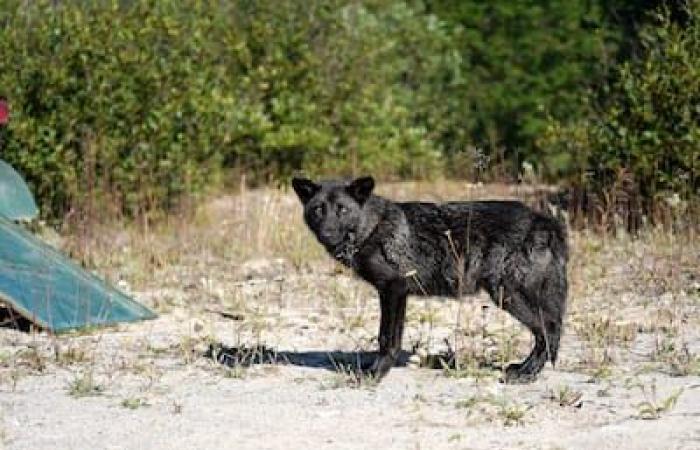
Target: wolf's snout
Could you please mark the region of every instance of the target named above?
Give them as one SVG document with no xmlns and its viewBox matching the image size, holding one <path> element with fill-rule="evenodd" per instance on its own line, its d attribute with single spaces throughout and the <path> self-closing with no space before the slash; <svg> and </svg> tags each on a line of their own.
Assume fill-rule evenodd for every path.
<svg viewBox="0 0 700 450">
<path fill-rule="evenodd" d="M 328 231 L 320 231 L 318 235 L 320 240 L 324 243 L 334 245 L 332 244 L 337 244 L 339 240 L 336 234 L 332 232 Z"/>
</svg>

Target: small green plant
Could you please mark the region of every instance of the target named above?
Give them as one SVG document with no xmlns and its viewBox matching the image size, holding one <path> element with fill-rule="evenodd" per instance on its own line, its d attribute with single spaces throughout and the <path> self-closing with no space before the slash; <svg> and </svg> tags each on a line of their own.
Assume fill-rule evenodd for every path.
<svg viewBox="0 0 700 450">
<path fill-rule="evenodd" d="M 362 328 L 366 325 L 366 320 L 365 316 L 361 313 L 357 314 L 343 315 L 345 329 L 353 329 Z"/>
<path fill-rule="evenodd" d="M 90 396 L 98 396 L 102 394 L 104 390 L 103 386 L 98 384 L 94 379 L 93 372 L 89 370 L 77 375 L 70 383 L 68 387 L 68 391 L 70 395 L 76 398 Z"/>
<path fill-rule="evenodd" d="M 465 399 L 457 401 L 454 406 L 459 409 L 470 409 L 480 402 L 485 400 L 483 399 L 485 398 L 478 396 L 472 396 Z"/>
<path fill-rule="evenodd" d="M 247 375 L 247 370 L 245 366 L 239 364 L 235 364 L 232 366 L 223 368 L 223 374 L 224 378 L 235 379 L 244 379 Z"/>
<path fill-rule="evenodd" d="M 549 398 L 563 407 L 566 406 L 580 406 L 583 393 L 579 391 L 573 390 L 570 386 L 566 385 L 562 385 L 555 389 L 551 390 Z"/>
<path fill-rule="evenodd" d="M 457 364 L 451 366 L 441 358 L 440 361 L 444 375 L 449 378 L 474 378 L 478 381 L 497 377 L 499 373 L 490 368 L 481 366 L 477 361 L 473 361 L 467 364 Z"/>
<path fill-rule="evenodd" d="M 455 403 L 456 408 L 471 410 L 478 405 L 483 404 L 496 409 L 492 409 L 489 414 L 494 418 L 502 420 L 504 426 L 508 426 L 517 425 L 523 423 L 527 411 L 530 407 L 526 405 L 510 401 L 503 396 L 487 395 L 475 395 Z"/>
<path fill-rule="evenodd" d="M 123 408 L 134 410 L 146 406 L 150 406 L 145 399 L 138 397 L 130 397 L 122 400 L 121 405 Z"/>
<path fill-rule="evenodd" d="M 164 355 L 171 351 L 172 350 L 171 346 L 167 345 L 154 345 L 153 343 L 149 342 L 148 342 L 146 346 L 146 350 L 150 353 L 155 356 L 159 356 Z"/>
<path fill-rule="evenodd" d="M 517 425 L 522 423 L 528 408 L 523 405 L 515 403 L 504 402 L 500 404 L 499 416 L 503 419 L 503 425 L 508 426 Z"/>
<path fill-rule="evenodd" d="M 678 343 L 668 335 L 664 335 L 664 337 L 656 342 L 656 347 L 652 355 L 652 360 L 666 365 L 669 374 L 673 376 L 684 376 L 700 374 L 700 357 L 691 352 L 686 342 Z"/>
<path fill-rule="evenodd" d="M 446 339 L 448 350 L 436 355 L 427 355 L 422 362 L 422 364 L 432 368 L 441 369 L 444 375 L 449 378 L 474 378 L 478 381 L 499 377 L 500 373 L 494 366 L 495 361 L 491 358 L 486 356 L 481 346 L 466 346 L 457 352 L 452 348 Z M 500 350 L 496 352 L 496 356 L 501 355 Z"/>
<path fill-rule="evenodd" d="M 589 371 L 591 377 L 588 381 L 591 383 L 598 383 L 604 380 L 610 379 L 613 375 L 613 369 L 611 365 L 608 361 L 604 361 L 599 364 L 595 364 Z"/>
<path fill-rule="evenodd" d="M 666 398 L 662 399 L 657 399 L 656 383 L 652 382 L 650 386 L 648 387 L 641 383 L 637 385 L 641 390 L 645 398 L 645 400 L 637 405 L 637 418 L 647 420 L 655 420 L 660 418 L 662 414 L 669 411 L 674 407 L 683 391 L 683 389 L 678 389 Z"/>
<path fill-rule="evenodd" d="M 448 442 L 456 442 L 461 440 L 462 439 L 462 435 L 458 433 L 454 433 L 448 437 Z"/>
</svg>

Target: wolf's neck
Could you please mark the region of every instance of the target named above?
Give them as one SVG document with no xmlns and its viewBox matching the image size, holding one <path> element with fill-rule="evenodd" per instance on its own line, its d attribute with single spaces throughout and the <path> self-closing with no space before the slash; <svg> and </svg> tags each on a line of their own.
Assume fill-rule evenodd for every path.
<svg viewBox="0 0 700 450">
<path fill-rule="evenodd" d="M 391 202 L 384 198 L 378 196 L 372 195 L 367 201 L 363 207 L 363 214 L 358 231 L 357 244 L 360 245 L 372 234 L 377 226 L 384 217 Z"/>
</svg>

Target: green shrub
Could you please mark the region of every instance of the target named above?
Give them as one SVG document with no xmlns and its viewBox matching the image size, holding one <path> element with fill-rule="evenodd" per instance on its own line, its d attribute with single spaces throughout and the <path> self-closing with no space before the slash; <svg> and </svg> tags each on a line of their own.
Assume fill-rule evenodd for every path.
<svg viewBox="0 0 700 450">
<path fill-rule="evenodd" d="M 225 167 L 248 169 L 260 179 L 284 176 L 301 169 L 328 174 L 346 174 L 370 171 L 381 176 L 428 176 L 442 164 L 440 149 L 431 138 L 423 106 L 434 100 L 429 93 L 432 81 L 449 71 L 448 33 L 437 20 L 398 2 L 364 2 L 325 0 L 304 4 L 291 0 L 183 1 L 163 0 L 61 2 L 0 0 L 0 49 L 0 85 L 13 106 L 13 115 L 1 155 L 26 176 L 47 215 L 61 216 L 70 209 L 109 204 L 117 211 L 132 213 L 171 207 L 185 193 L 194 193 L 219 182 Z"/>
<path fill-rule="evenodd" d="M 523 1 L 426 0 L 427 4 L 442 18 L 457 27 L 454 40 L 461 59 L 461 74 L 463 82 L 453 87 L 451 93 L 443 100 L 449 107 L 451 126 L 440 137 L 440 142 L 451 157 L 473 159 L 467 154 L 474 145 L 495 164 L 503 165 L 509 174 L 517 173 L 524 159 L 538 167 L 545 162 L 537 140 L 548 125 L 548 115 L 572 121 L 583 114 L 579 99 L 589 86 L 594 85 L 606 71 L 607 43 L 613 31 L 599 24 L 602 13 L 597 1 L 552 0 L 545 2 Z"/>
<path fill-rule="evenodd" d="M 700 185 L 700 8 L 691 2 L 687 23 L 680 25 L 671 21 L 667 13 L 659 12 L 656 16 L 656 25 L 641 28 L 640 42 L 644 50 L 640 59 L 626 62 L 617 67 L 615 80 L 604 92 L 600 101 L 588 101 L 583 104 L 589 116 L 577 121 L 553 121 L 542 138 L 541 146 L 547 149 L 547 169 L 553 177 L 565 176 L 574 177 L 576 184 L 601 195 L 615 187 L 624 184 L 646 204 L 646 211 L 660 196 L 668 198 L 669 192 L 675 192 L 685 199 L 698 196 Z"/>
<path fill-rule="evenodd" d="M 13 112 L 7 145 L 2 155 L 27 176 L 47 213 L 64 213 L 69 207 L 81 205 L 88 194 L 98 194 L 133 212 L 139 209 L 167 206 L 183 192 L 198 189 L 218 167 L 221 159 L 218 149 L 226 137 L 226 123 L 231 121 L 233 97 L 217 86 L 218 68 L 196 62 L 209 60 L 216 52 L 235 45 L 236 37 L 223 32 L 225 25 L 208 17 L 204 6 L 195 14 L 181 14 L 178 2 L 138 1 L 128 8 L 120 8 L 117 3 L 60 3 L 55 8 L 48 2 L 5 2 L 0 9 L 5 28 L 0 40 L 3 56 L 0 60 L 0 82 L 12 102 Z M 220 34 L 217 41 L 202 45 L 208 32 Z"/>
</svg>

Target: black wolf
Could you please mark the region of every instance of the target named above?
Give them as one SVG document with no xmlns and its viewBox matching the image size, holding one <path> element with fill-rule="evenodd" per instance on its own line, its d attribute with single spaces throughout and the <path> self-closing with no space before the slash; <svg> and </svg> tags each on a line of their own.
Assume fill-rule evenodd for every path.
<svg viewBox="0 0 700 450">
<path fill-rule="evenodd" d="M 532 210 L 521 203 L 513 201 L 450 202 L 442 204 L 418 202 L 395 202 L 372 194 L 375 181 L 370 177 L 362 177 L 350 182 L 334 181 L 315 182 L 301 178 L 293 179 L 293 188 L 303 204 L 305 222 L 328 252 L 376 288 L 380 299 L 379 353 L 370 370 L 378 379 L 386 375 L 396 361 L 400 350 L 408 295 L 460 296 L 485 289 L 495 303 L 510 313 L 534 334 L 535 344 L 529 356 L 521 363 L 510 364 L 505 370 L 505 382 L 532 382 L 548 360 L 554 364 L 557 357 L 567 294 L 566 266 L 568 258 L 565 228 L 557 220 Z"/>
</svg>

